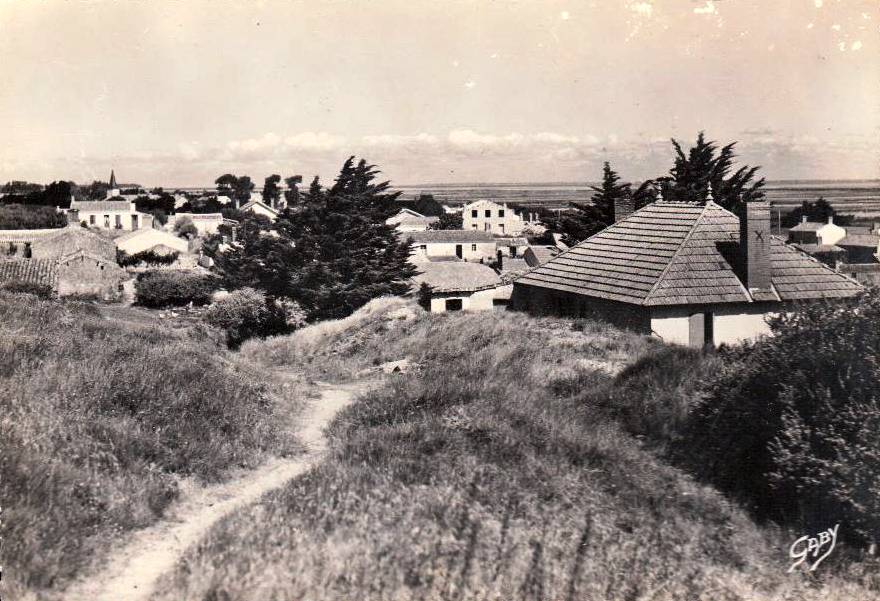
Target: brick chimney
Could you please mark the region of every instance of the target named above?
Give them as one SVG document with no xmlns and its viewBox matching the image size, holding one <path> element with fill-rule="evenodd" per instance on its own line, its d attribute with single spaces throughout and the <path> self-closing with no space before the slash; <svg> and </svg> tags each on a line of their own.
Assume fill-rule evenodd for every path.
<svg viewBox="0 0 880 601">
<path fill-rule="evenodd" d="M 634 198 L 628 194 L 614 200 L 614 221 L 618 222 L 627 217 L 634 212 Z"/>
<path fill-rule="evenodd" d="M 744 285 L 751 292 L 772 292 L 770 255 L 771 249 L 770 230 L 770 204 L 766 201 L 746 202 L 740 222 L 740 248 L 742 253 Z"/>
</svg>

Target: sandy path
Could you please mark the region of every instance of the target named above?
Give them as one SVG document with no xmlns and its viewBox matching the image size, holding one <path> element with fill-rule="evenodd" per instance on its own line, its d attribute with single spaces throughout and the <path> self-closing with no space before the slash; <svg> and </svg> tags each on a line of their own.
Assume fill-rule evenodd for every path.
<svg viewBox="0 0 880 601">
<path fill-rule="evenodd" d="M 307 447 L 306 454 L 291 458 L 273 459 L 257 469 L 224 483 L 186 493 L 166 514 L 161 521 L 146 529 L 128 534 L 129 540 L 111 552 L 109 563 L 99 572 L 76 582 L 59 596 L 64 601 L 139 601 L 148 599 L 159 576 L 171 570 L 187 548 L 198 541 L 215 522 L 234 510 L 256 501 L 267 492 L 282 486 L 314 465 L 327 445 L 322 431 L 336 413 L 367 387 L 364 383 L 343 385 L 320 385 L 320 398 L 304 411 L 299 438 Z"/>
</svg>

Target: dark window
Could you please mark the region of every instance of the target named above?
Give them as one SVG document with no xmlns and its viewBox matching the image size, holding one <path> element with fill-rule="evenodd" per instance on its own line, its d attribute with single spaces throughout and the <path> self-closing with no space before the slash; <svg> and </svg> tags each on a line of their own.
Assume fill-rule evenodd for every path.
<svg viewBox="0 0 880 601">
<path fill-rule="evenodd" d="M 96 219 L 95 215 L 90 215 L 89 218 L 89 224 L 91 225 L 95 225 L 96 221 Z"/>
<path fill-rule="evenodd" d="M 485 216 L 486 218 L 490 218 L 491 216 L 491 210 L 485 210 Z"/>
<path fill-rule="evenodd" d="M 24 248 L 23 254 L 24 258 L 31 258 L 32 256 L 32 251 L 31 244 L 30 242 L 26 242 Z"/>
<path fill-rule="evenodd" d="M 457 299 L 446 299 L 445 304 L 446 311 L 461 311 L 463 308 L 463 300 L 459 298 Z"/>
<path fill-rule="evenodd" d="M 463 249 L 462 245 L 456 245 L 455 248 L 455 252 L 457 257 L 459 258 L 463 258 Z"/>
<path fill-rule="evenodd" d="M 115 226 L 118 230 L 122 228 L 122 219 L 121 215 L 116 215 L 115 218 Z"/>
<path fill-rule="evenodd" d="M 472 244 L 472 251 L 477 251 L 477 246 L 476 244 Z"/>
<path fill-rule="evenodd" d="M 131 219 L 132 221 L 132 228 L 133 230 L 138 229 L 138 215 L 132 215 Z"/>
<path fill-rule="evenodd" d="M 517 250 L 516 246 L 510 246 L 509 248 L 511 257 L 516 257 L 517 255 Z"/>
<path fill-rule="evenodd" d="M 478 212 L 477 210 L 473 210 L 471 211 L 472 215 L 472 218 L 477 218 L 478 216 Z"/>
<path fill-rule="evenodd" d="M 109 229 L 110 225 L 110 216 L 108 215 L 104 215 L 104 227 Z"/>
<path fill-rule="evenodd" d="M 502 209 L 498 211 L 498 217 L 500 218 L 504 218 L 505 216 L 505 211 Z"/>
</svg>

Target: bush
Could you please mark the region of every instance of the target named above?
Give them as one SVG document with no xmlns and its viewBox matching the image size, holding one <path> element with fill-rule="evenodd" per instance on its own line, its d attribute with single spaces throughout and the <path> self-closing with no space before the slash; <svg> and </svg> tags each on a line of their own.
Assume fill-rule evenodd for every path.
<svg viewBox="0 0 880 601">
<path fill-rule="evenodd" d="M 156 253 L 154 250 L 147 250 L 130 255 L 121 249 L 117 249 L 117 262 L 121 267 L 134 266 L 142 263 L 148 265 L 172 265 L 178 258 L 180 253 L 176 252 L 165 254 Z"/>
<path fill-rule="evenodd" d="M 253 337 L 263 337 L 285 333 L 290 330 L 287 311 L 294 312 L 294 307 L 283 305 L 265 297 L 263 293 L 251 288 L 245 288 L 231 292 L 228 296 L 213 303 L 203 315 L 206 322 L 225 331 L 227 338 L 227 343 L 230 348 L 238 348 L 243 341 Z"/>
<path fill-rule="evenodd" d="M 140 275 L 135 285 L 137 303 L 143 306 L 155 308 L 174 306 L 182 306 L 191 303 L 195 305 L 204 305 L 210 302 L 212 293 L 216 287 L 215 279 L 210 276 L 192 272 L 167 270 L 168 271 L 149 271 Z"/>
<path fill-rule="evenodd" d="M 19 280 L 11 280 L 0 285 L 0 290 L 11 293 L 18 293 L 31 294 L 39 297 L 45 299 L 51 298 L 54 294 L 52 287 L 48 285 L 31 282 L 27 282 Z"/>
<path fill-rule="evenodd" d="M 17 204 L 2 204 L 0 208 L 0 229 L 40 229 L 59 228 L 66 225 L 67 219 L 63 213 L 56 212 L 55 207 Z"/>
<path fill-rule="evenodd" d="M 174 229 L 178 236 L 182 237 L 186 237 L 188 236 L 193 238 L 198 237 L 199 232 L 197 228 L 194 224 L 191 219 L 187 217 L 187 218 L 180 219 L 175 222 Z"/>
<path fill-rule="evenodd" d="M 764 516 L 797 526 L 802 532 L 815 532 L 841 522 L 841 537 L 862 544 L 880 539 L 880 369 L 877 359 L 880 354 L 880 294 L 876 290 L 861 297 L 836 304 L 814 304 L 803 307 L 773 324 L 775 336 L 725 354 L 725 368 L 709 382 L 707 396 L 695 412 L 681 447 L 682 458 L 695 464 L 696 471 L 722 488 L 745 498 Z"/>
</svg>

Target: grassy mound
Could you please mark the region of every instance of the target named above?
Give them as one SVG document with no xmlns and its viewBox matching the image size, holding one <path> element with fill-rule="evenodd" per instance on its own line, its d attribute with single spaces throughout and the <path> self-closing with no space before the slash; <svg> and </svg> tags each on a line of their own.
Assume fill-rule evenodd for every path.
<svg viewBox="0 0 880 601">
<path fill-rule="evenodd" d="M 688 373 L 713 368 L 691 352 L 666 349 L 653 341 L 587 322 L 531 318 L 514 314 L 404 315 L 406 307 L 385 303 L 317 331 L 307 329 L 292 336 L 246 345 L 244 351 L 278 365 L 310 366 L 316 374 L 341 365 L 349 374 L 373 363 L 406 356 L 419 365 L 417 372 L 400 376 L 359 401 L 336 420 L 331 432 L 332 455 L 319 468 L 258 504 L 225 519 L 164 583 L 158 599 L 320 598 L 397 599 L 865 599 L 878 597 L 868 578 L 856 573 L 811 583 L 798 574 L 785 575 L 789 536 L 758 526 L 733 503 L 660 460 L 634 432 L 661 443 L 675 434 L 660 425 L 687 411 Z M 636 362 L 621 373 L 623 362 Z"/>
<path fill-rule="evenodd" d="M 0 445 L 0 496 L 3 500 L 4 590 L 13 598 L 21 598 L 25 590 L 53 589 L 82 569 L 114 534 L 151 524 L 177 495 L 179 478 L 221 479 L 230 467 L 255 465 L 267 449 L 293 449 L 293 439 L 278 430 L 275 405 L 268 393 L 265 375 L 240 361 L 227 359 L 204 330 L 172 330 L 131 321 L 103 319 L 92 305 L 43 300 L 27 295 L 0 294 Z"/>
</svg>

